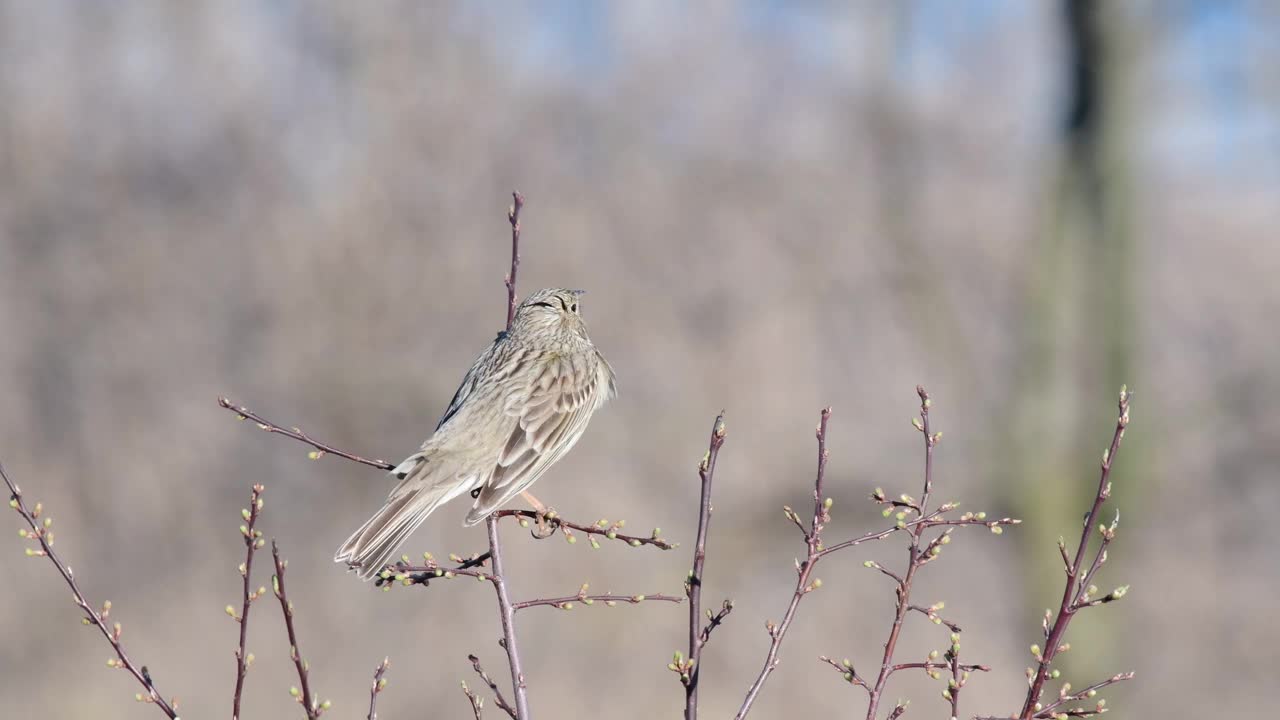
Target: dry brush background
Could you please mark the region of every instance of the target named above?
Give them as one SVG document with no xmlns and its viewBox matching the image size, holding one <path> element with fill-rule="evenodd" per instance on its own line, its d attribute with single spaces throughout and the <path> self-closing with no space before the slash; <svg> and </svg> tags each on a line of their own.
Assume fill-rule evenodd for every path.
<svg viewBox="0 0 1280 720">
<path fill-rule="evenodd" d="M 883 522 L 866 493 L 916 491 L 920 469 L 912 388 L 923 381 L 936 399 L 938 496 L 1029 522 L 1000 536 L 965 533 L 919 583 L 919 601 L 946 600 L 949 616 L 965 626 L 966 658 L 997 667 L 965 688 L 970 713 L 1006 713 L 1018 703 L 1040 612 L 1060 593 L 1054 538 L 1073 532 L 1111 426 L 1115 390 L 1123 380 L 1138 392 L 1116 493 L 1124 518 L 1107 581 L 1134 585 L 1124 602 L 1076 621 L 1070 662 L 1078 681 L 1133 668 L 1139 679 L 1110 693 L 1119 717 L 1242 715 L 1262 702 L 1277 655 L 1275 542 L 1258 522 L 1280 510 L 1277 291 L 1280 166 L 1275 34 L 1280 16 L 1261 3 L 1108 3 L 1097 75 L 1107 109 L 1064 132 L 1071 48 L 1059 3 L 964 2 L 661 5 L 560 2 L 486 9 L 435 4 L 0 3 L 0 452 L 10 473 L 57 518 L 60 549 L 93 599 L 112 599 L 133 653 L 194 718 L 229 713 L 237 628 L 221 612 L 239 596 L 237 516 L 255 482 L 268 486 L 260 528 L 281 541 L 314 683 L 344 717 L 363 712 L 373 665 L 392 656 L 383 717 L 467 717 L 468 651 L 502 669 L 490 589 L 475 582 L 377 593 L 329 562 L 334 549 L 384 498 L 386 476 L 340 460 L 307 461 L 306 447 L 254 432 L 214 404 L 219 393 L 355 451 L 396 461 L 422 442 L 473 357 L 502 325 L 509 190 L 526 193 L 521 288 L 580 286 L 593 336 L 619 371 L 621 394 L 537 491 L 571 519 L 618 518 L 687 543 L 675 552 L 533 540 L 507 526 L 508 573 L 518 596 L 567 595 L 587 580 L 596 591 L 680 593 L 697 515 L 697 466 L 714 413 L 727 408 L 730 436 L 720 456 L 704 604 L 738 603 L 702 659 L 704 715 L 724 716 L 737 706 L 768 645 L 763 623 L 783 610 L 801 547 L 779 507 L 803 502 L 813 477 L 812 429 L 820 407 L 831 404 L 831 537 L 859 534 Z M 572 716 L 674 716 L 683 694 L 665 666 L 685 635 L 683 609 L 657 604 L 524 613 L 520 627 L 534 711 Z M 0 706 L 7 717 L 146 717 L 125 677 L 102 666 L 109 650 L 84 630 L 50 568 L 23 557 L 17 537 L 0 555 Z M 761 717 L 837 715 L 865 700 L 815 660 L 820 653 L 871 661 L 892 611 L 890 587 L 860 562 L 902 552 L 895 541 L 828 560 L 755 713 Z M 292 665 L 277 612 L 255 610 L 247 716 L 291 715 Z M 460 528 L 461 506 L 440 512 L 405 548 L 412 554 L 479 551 L 484 533 Z M 890 694 L 916 698 L 910 716 L 941 716 L 940 684 L 905 676 Z M 941 646 L 939 630 L 921 621 L 902 640 L 904 657 Z"/>
</svg>

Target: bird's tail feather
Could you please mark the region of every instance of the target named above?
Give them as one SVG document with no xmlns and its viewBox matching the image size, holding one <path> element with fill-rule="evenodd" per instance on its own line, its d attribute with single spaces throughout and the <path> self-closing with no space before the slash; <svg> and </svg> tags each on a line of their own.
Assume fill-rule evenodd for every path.
<svg viewBox="0 0 1280 720">
<path fill-rule="evenodd" d="M 346 563 L 366 581 L 376 576 L 396 552 L 404 541 L 438 507 L 467 489 L 467 484 L 449 476 L 453 473 L 441 473 L 440 464 L 421 462 L 404 479 L 381 509 L 345 541 L 334 556 L 335 562 Z M 428 473 L 437 477 L 427 477 Z"/>
</svg>

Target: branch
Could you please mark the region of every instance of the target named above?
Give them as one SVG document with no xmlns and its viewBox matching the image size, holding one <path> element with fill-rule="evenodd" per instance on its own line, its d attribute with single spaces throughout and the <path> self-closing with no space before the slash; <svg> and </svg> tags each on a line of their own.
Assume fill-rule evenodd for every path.
<svg viewBox="0 0 1280 720">
<path fill-rule="evenodd" d="M 1096 601 L 1085 601 L 1090 589 L 1088 581 L 1106 559 L 1106 546 L 1114 537 L 1117 520 L 1110 528 L 1097 525 L 1100 510 L 1111 493 L 1110 472 L 1129 421 L 1129 405 L 1132 394 L 1123 386 L 1119 394 L 1117 420 L 1109 448 L 1103 452 L 1098 488 L 1092 505 L 1085 519 L 1079 543 L 1073 559 L 1067 565 L 1065 586 L 1059 608 L 1051 627 L 1047 627 L 1046 644 L 1042 652 L 1035 645 L 1033 651 L 1038 663 L 1019 717 L 1023 720 L 1029 720 L 1042 710 L 1040 699 L 1045 684 L 1051 673 L 1050 667 L 1057 654 L 1062 650 L 1065 633 L 1075 613 L 1082 608 L 1118 599 L 1127 592 L 1127 585 Z M 1090 537 L 1095 527 L 1099 528 L 1103 538 L 1094 561 L 1082 575 Z M 1062 556 L 1066 558 L 1065 546 L 1061 546 Z M 1127 679 L 1122 674 L 1116 678 Z"/>
<path fill-rule="evenodd" d="M 522 194 L 517 191 L 512 191 L 513 203 L 508 212 L 508 218 L 511 228 L 511 261 L 510 270 L 505 280 L 508 297 L 507 326 L 508 331 L 513 322 L 517 305 L 516 286 L 517 273 L 520 262 L 519 248 L 520 228 L 519 217 L 524 201 Z"/>
<path fill-rule="evenodd" d="M 100 611 L 96 610 L 88 603 L 73 577 L 72 569 L 65 565 L 53 550 L 52 518 L 46 516 L 43 521 L 38 521 L 44 508 L 38 501 L 30 511 L 24 503 L 21 491 L 10 479 L 0 464 L 0 476 L 7 486 L 11 497 L 8 505 L 19 514 L 31 530 L 20 530 L 21 536 L 37 541 L 39 549 L 27 547 L 26 554 L 32 557 L 45 556 L 57 570 L 73 593 L 74 600 L 85 616 L 82 620 L 83 624 L 95 626 L 112 647 L 117 657 L 107 660 L 108 667 L 125 669 L 142 685 L 145 692 L 135 696 L 139 701 L 154 704 L 171 719 L 179 718 L 176 710 L 177 700 L 167 701 L 156 689 L 146 666 L 138 666 L 130 659 L 121 643 L 122 627 L 118 621 L 109 629 L 106 624 L 111 606 L 110 601 L 104 602 Z"/>
<path fill-rule="evenodd" d="M 235 404 L 227 398 L 219 396 L 218 401 L 219 406 L 236 413 L 240 419 L 249 419 L 255 421 L 260 429 L 269 433 L 280 434 L 311 446 L 316 449 L 308 455 L 313 460 L 330 454 L 372 467 L 388 471 L 394 469 L 394 465 L 379 459 L 369 459 L 343 451 L 312 438 L 300 429 L 295 427 L 291 429 L 280 426 L 243 407 Z"/>
<path fill-rule="evenodd" d="M 910 607 L 909 601 L 915 574 L 931 555 L 922 553 L 920 547 L 921 536 L 925 526 L 919 523 L 908 531 L 910 536 L 908 568 L 898 582 L 894 620 L 884 647 L 880 670 L 874 683 L 869 689 L 867 720 L 875 720 L 879 702 L 888 679 L 895 670 L 893 659 L 903 622 Z M 920 502 L 914 512 L 923 517 L 927 510 L 932 487 L 933 451 L 940 437 L 931 433 L 929 414 L 931 401 L 923 386 L 917 386 L 917 393 L 920 399 L 920 422 L 917 426 L 924 439 L 925 459 L 924 485 Z M 911 498 L 904 496 L 901 501 L 912 506 Z M 958 650 L 958 642 L 952 645 Z"/>
<path fill-rule="evenodd" d="M 385 689 L 387 682 L 383 676 L 389 667 L 389 658 L 384 658 L 384 660 L 376 667 L 370 692 L 370 698 L 369 711 L 367 716 L 367 720 L 377 720 L 376 704 L 378 695 Z"/>
<path fill-rule="evenodd" d="M 716 461 L 726 435 L 723 410 L 713 424 L 707 453 L 699 464 L 698 472 L 701 483 L 699 519 L 692 567 L 685 584 L 686 594 L 689 600 L 688 661 L 677 655 L 674 664 L 684 686 L 686 695 L 685 720 L 696 720 L 698 711 L 698 688 L 701 668 L 700 663 L 702 648 L 710 635 L 712 625 L 708 624 L 705 630 L 700 627 L 702 620 L 700 609 L 707 536 L 712 511 L 711 493 Z M 732 608 L 731 602 L 726 600 L 720 615 L 716 618 L 710 618 L 718 625 Z"/>
<path fill-rule="evenodd" d="M 591 525 L 565 520 L 552 510 L 541 514 L 534 510 L 514 509 L 502 509 L 493 514 L 499 518 L 510 517 L 518 518 L 522 527 L 529 527 L 529 520 L 535 521 L 544 531 L 534 533 L 534 537 L 542 539 L 559 530 L 563 533 L 570 544 L 577 543 L 572 531 L 582 532 L 588 536 L 593 548 L 600 547 L 595 537 L 601 537 L 622 542 L 635 547 L 647 545 L 664 550 L 671 550 L 678 546 L 659 537 L 661 529 L 656 527 L 649 537 L 623 534 L 618 531 L 625 526 L 625 520 L 618 520 L 611 523 L 606 519 L 602 519 Z"/>
<path fill-rule="evenodd" d="M 265 488 L 260 484 L 255 484 L 252 488 L 250 507 L 242 510 L 242 517 L 246 520 L 246 524 L 241 526 L 240 531 L 246 550 L 245 562 L 238 568 L 243 580 L 242 607 L 238 617 L 232 606 L 227 606 L 227 613 L 240 624 L 239 643 L 236 651 L 237 669 L 237 676 L 233 700 L 233 720 L 239 720 L 242 695 L 248 668 L 254 657 L 246 652 L 248 620 L 252 602 L 265 593 L 265 588 L 260 588 L 256 591 L 251 588 L 251 579 L 252 567 L 255 551 L 265 545 L 261 532 L 255 529 L 256 523 L 264 504 L 262 497 Z"/>
<path fill-rule="evenodd" d="M 498 601 L 503 637 L 501 644 L 506 652 L 511 675 L 517 720 L 528 720 L 529 716 L 526 687 L 515 630 L 515 608 L 510 598 L 504 577 L 498 527 L 498 518 L 492 514 L 486 518 L 486 528 L 489 541 L 493 575 L 490 579 L 495 589 Z"/>
<path fill-rule="evenodd" d="M 490 689 L 494 693 L 495 705 L 500 709 L 507 713 L 513 719 L 517 719 L 517 711 L 506 701 L 497 685 L 487 674 L 483 669 L 477 656 L 469 654 L 468 658 L 472 664 L 475 671 L 480 678 Z"/>
<path fill-rule="evenodd" d="M 656 601 L 669 602 L 678 604 L 684 601 L 682 597 L 658 594 L 616 595 L 609 593 L 591 595 L 587 593 L 588 584 L 583 583 L 578 594 L 564 597 L 528 600 L 513 603 L 513 608 L 517 611 L 540 606 L 546 606 L 564 610 L 572 610 L 577 602 L 586 605 L 592 605 L 597 601 L 604 602 L 606 606 L 613 607 L 619 602 L 624 602 L 630 604 L 637 604 L 647 601 Z"/>
<path fill-rule="evenodd" d="M 821 537 L 824 526 L 830 519 L 829 511 L 833 502 L 822 494 L 827 462 L 829 455 L 826 445 L 827 424 L 832 411 L 829 407 L 822 410 L 816 432 L 818 449 L 817 472 L 814 488 L 814 511 L 811 525 L 806 533 L 807 557 L 803 562 L 798 563 L 796 587 L 780 626 L 775 626 L 770 620 L 765 624 L 771 640 L 763 667 L 748 690 L 745 698 L 735 718 L 739 720 L 746 717 L 763 686 L 779 662 L 777 656 L 783 640 L 792 622 L 801 599 L 806 595 L 821 586 L 821 580 L 816 578 L 811 582 L 809 578 L 814 568 L 823 555 Z M 787 507 L 788 514 L 793 512 Z"/>
<path fill-rule="evenodd" d="M 484 702 L 484 699 L 472 692 L 464 680 L 461 684 L 461 688 L 471 707 L 473 714 L 474 720 L 482 720 L 483 714 L 482 710 Z"/>
<path fill-rule="evenodd" d="M 273 539 L 272 548 L 275 570 L 272 581 L 274 593 L 278 599 L 282 608 L 290 646 L 290 654 L 298 672 L 301 689 L 291 687 L 290 692 L 302 706 L 309 720 L 317 720 L 330 706 L 329 700 L 319 701 L 313 693 L 309 684 L 309 664 L 302 659 L 298 643 L 293 620 L 294 607 L 287 597 L 285 583 L 285 572 L 288 562 L 281 559 L 277 543 Z"/>
</svg>

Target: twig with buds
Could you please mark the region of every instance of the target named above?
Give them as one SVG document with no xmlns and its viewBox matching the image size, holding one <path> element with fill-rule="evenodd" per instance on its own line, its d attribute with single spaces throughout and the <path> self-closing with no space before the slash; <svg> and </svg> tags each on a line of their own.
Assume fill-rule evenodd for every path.
<svg viewBox="0 0 1280 720">
<path fill-rule="evenodd" d="M 771 621 L 766 621 L 766 629 L 770 637 L 770 645 L 762 668 L 748 690 L 745 698 L 736 716 L 737 720 L 746 717 L 768 678 L 778 664 L 778 652 L 785 636 L 794 618 L 801 599 L 806 595 L 822 586 L 821 578 L 810 578 L 816 565 L 823 555 L 822 532 L 826 524 L 830 519 L 831 499 L 824 496 L 823 487 L 829 453 L 826 446 L 827 429 L 831 411 L 829 407 L 822 410 L 816 430 L 817 448 L 817 472 L 814 487 L 814 507 L 811 524 L 807 528 L 798 521 L 797 514 L 789 507 L 784 508 L 785 515 L 799 526 L 804 536 L 807 552 L 805 560 L 797 562 L 797 580 L 792 597 L 780 625 L 776 625 Z M 845 546 L 851 546 L 857 542 L 850 542 Z"/>
<path fill-rule="evenodd" d="M 468 658 L 472 665 L 475 672 L 494 694 L 495 706 L 507 713 L 513 720 L 518 718 L 516 709 L 509 704 L 502 694 L 498 686 L 483 669 L 477 656 L 469 654 Z"/>
<path fill-rule="evenodd" d="M 678 673 L 686 693 L 685 720 L 696 720 L 698 709 L 698 688 L 701 670 L 700 662 L 702 649 L 709 638 L 714 627 L 720 624 L 732 609 L 732 602 L 726 599 L 719 614 L 713 615 L 708 609 L 706 626 L 702 626 L 701 601 L 707 537 L 712 511 L 711 492 L 717 458 L 726 436 L 723 410 L 716 418 L 711 432 L 708 449 L 698 467 L 700 486 L 699 520 L 692 566 L 685 583 L 686 594 L 689 600 L 688 657 L 687 661 L 678 653 L 669 668 Z"/>
<path fill-rule="evenodd" d="M 253 660 L 252 654 L 248 654 L 246 648 L 249 614 L 252 602 L 265 594 L 265 588 L 252 589 L 251 580 L 252 568 L 255 551 L 262 548 L 265 543 L 261 531 L 256 530 L 256 524 L 264 504 L 262 497 L 265 488 L 260 484 L 255 484 L 252 489 L 250 506 L 241 511 L 245 524 L 240 526 L 240 533 L 246 548 L 245 561 L 239 567 L 243 586 L 241 611 L 238 616 L 232 606 L 227 605 L 227 614 L 239 623 L 239 644 L 236 652 L 237 676 L 233 699 L 233 720 L 239 720 L 242 695 L 247 671 Z"/>
<path fill-rule="evenodd" d="M 118 621 L 108 627 L 107 623 L 112 604 L 106 600 L 99 611 L 89 604 L 74 578 L 71 568 L 64 564 L 53 549 L 52 517 L 45 515 L 42 520 L 43 506 L 38 502 L 29 510 L 18 486 L 12 482 L 0 463 L 0 476 L 7 486 L 10 494 L 9 506 L 18 513 L 30 528 L 20 530 L 21 537 L 37 542 L 39 549 L 27 547 L 26 554 L 32 557 L 45 557 L 53 564 L 72 592 L 74 600 L 85 616 L 82 620 L 83 624 L 96 627 L 114 650 L 116 656 L 107 660 L 107 667 L 124 669 L 142 685 L 145 692 L 135 694 L 135 700 L 155 705 L 171 719 L 178 718 L 176 707 L 178 703 L 177 699 L 167 700 L 157 691 L 147 666 L 137 666 L 129 657 L 121 643 L 122 626 Z"/>
<path fill-rule="evenodd" d="M 315 720 L 331 707 L 330 700 L 320 701 L 310 688 L 309 677 L 309 663 L 303 659 L 298 642 L 294 622 L 294 607 L 287 597 L 285 582 L 285 572 L 288 562 L 281 559 L 277 543 L 273 540 L 272 549 L 275 571 L 272 579 L 273 591 L 280 603 L 283 613 L 290 646 L 290 655 L 296 667 L 299 677 L 300 688 L 291 688 L 290 693 L 302 706 L 309 720 Z"/>
<path fill-rule="evenodd" d="M 370 698 L 369 711 L 367 716 L 367 720 L 377 720 L 376 704 L 378 695 L 385 689 L 387 682 L 384 676 L 389 666 L 389 658 L 384 658 L 380 664 L 376 667 L 370 691 Z"/>
<path fill-rule="evenodd" d="M 1058 676 L 1051 666 L 1056 656 L 1070 646 L 1062 641 L 1073 616 L 1082 609 L 1118 600 L 1126 594 L 1129 586 L 1122 586 L 1101 597 L 1094 597 L 1098 590 L 1092 582 L 1096 574 L 1107 559 L 1107 547 L 1115 538 L 1119 520 L 1118 511 L 1111 525 L 1099 524 L 1102 506 L 1111 495 L 1111 470 L 1130 418 L 1129 409 L 1132 394 L 1123 386 L 1119 394 L 1117 420 L 1110 445 L 1103 451 L 1098 487 L 1091 507 L 1085 518 L 1080 539 L 1073 556 L 1069 556 L 1064 541 L 1059 540 L 1059 551 L 1064 563 L 1066 578 L 1062 599 L 1056 615 L 1048 610 L 1043 625 L 1045 644 L 1043 650 L 1037 645 L 1032 645 L 1032 655 L 1037 661 L 1037 667 L 1028 670 L 1029 689 L 1019 716 L 1021 720 L 1036 718 L 1050 718 L 1074 714 L 1057 712 L 1069 694 L 1061 692 L 1058 701 L 1046 707 L 1040 700 L 1047 679 Z M 1096 527 L 1102 538 L 1092 561 L 1086 566 L 1090 538 Z M 1092 687 L 1091 690 L 1133 677 L 1133 673 L 1123 673 Z M 1095 712 L 1102 712 L 1100 704 Z"/>
</svg>

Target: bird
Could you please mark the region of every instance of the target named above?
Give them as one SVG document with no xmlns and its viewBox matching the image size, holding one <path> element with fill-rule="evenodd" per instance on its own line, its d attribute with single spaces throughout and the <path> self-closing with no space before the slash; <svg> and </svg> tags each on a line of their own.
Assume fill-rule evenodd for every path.
<svg viewBox="0 0 1280 720">
<path fill-rule="evenodd" d="M 590 339 L 579 305 L 584 291 L 549 287 L 530 294 L 518 306 L 508 329 L 499 333 L 468 370 L 434 431 L 415 452 L 389 472 L 398 480 L 383 506 L 344 542 L 333 557 L 367 581 L 378 575 L 406 538 L 443 504 L 466 492 L 475 498 L 463 526 L 476 525 L 535 482 L 577 443 L 594 413 L 617 393 L 616 373 Z"/>
</svg>

